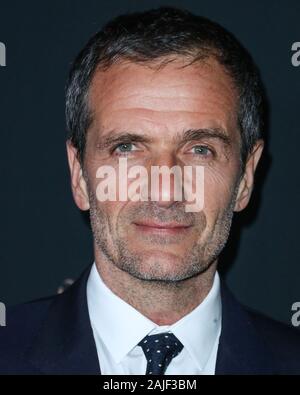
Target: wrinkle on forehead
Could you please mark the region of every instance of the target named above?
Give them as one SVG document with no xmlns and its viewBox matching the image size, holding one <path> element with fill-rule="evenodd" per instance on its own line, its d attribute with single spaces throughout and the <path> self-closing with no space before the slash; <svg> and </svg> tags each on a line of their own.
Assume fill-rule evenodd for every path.
<svg viewBox="0 0 300 395">
<path fill-rule="evenodd" d="M 89 93 L 89 104 L 93 114 L 97 130 L 102 126 L 106 128 L 118 127 L 125 122 L 137 122 L 153 123 L 158 127 L 170 122 L 181 127 L 186 123 L 195 121 L 208 122 L 208 126 L 214 122 L 224 128 L 237 125 L 236 119 L 237 115 L 237 94 L 233 82 L 220 64 L 211 57 L 204 62 L 196 63 L 182 68 L 183 60 L 174 61 L 157 70 L 141 64 L 126 62 L 114 65 L 105 71 L 97 71 L 93 79 Z"/>
</svg>

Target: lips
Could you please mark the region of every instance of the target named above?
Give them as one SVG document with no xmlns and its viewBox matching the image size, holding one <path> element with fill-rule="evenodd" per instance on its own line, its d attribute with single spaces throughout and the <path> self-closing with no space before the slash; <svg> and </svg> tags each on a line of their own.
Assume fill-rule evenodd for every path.
<svg viewBox="0 0 300 395">
<path fill-rule="evenodd" d="M 134 224 L 140 231 L 145 232 L 155 233 L 176 234 L 185 231 L 191 227 L 191 225 L 186 224 L 182 224 L 175 222 L 161 222 L 150 220 L 144 220 L 142 221 L 134 222 Z"/>
</svg>

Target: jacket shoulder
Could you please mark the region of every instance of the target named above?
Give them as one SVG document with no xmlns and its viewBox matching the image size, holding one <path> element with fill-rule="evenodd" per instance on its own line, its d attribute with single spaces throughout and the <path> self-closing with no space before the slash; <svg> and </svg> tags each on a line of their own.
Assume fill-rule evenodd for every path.
<svg viewBox="0 0 300 395">
<path fill-rule="evenodd" d="M 22 362 L 24 354 L 31 345 L 38 333 L 44 321 L 44 319 L 53 300 L 60 296 L 54 296 L 29 302 L 12 307 L 8 307 L 6 315 L 6 326 L 0 328 L 0 374 L 4 374 L 12 370 L 17 373 L 19 370 L 22 374 L 26 369 Z"/>
<path fill-rule="evenodd" d="M 250 317 L 252 322 L 256 329 L 256 330 L 279 363 L 283 374 L 294 372 L 300 373 L 300 331 L 293 327 L 269 318 L 262 314 L 247 308 L 247 312 Z"/>
</svg>

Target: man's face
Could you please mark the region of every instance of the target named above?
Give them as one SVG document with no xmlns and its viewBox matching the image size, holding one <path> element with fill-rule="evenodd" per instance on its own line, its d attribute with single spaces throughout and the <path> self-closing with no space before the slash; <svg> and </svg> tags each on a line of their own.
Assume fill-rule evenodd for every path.
<svg viewBox="0 0 300 395">
<path fill-rule="evenodd" d="M 122 63 L 113 66 L 104 72 L 98 70 L 91 84 L 89 95 L 89 105 L 93 115 L 93 122 L 87 134 L 83 176 L 78 173 L 77 191 L 74 195 L 79 207 L 85 209 L 90 208 L 91 221 L 97 253 L 121 269 L 138 278 L 173 282 L 192 277 L 204 271 L 216 260 L 228 237 L 233 211 L 242 209 L 247 203 L 247 197 L 238 203 L 242 193 L 240 179 L 240 133 L 237 127 L 237 95 L 230 78 L 218 63 L 212 59 L 182 68 L 184 60 L 178 59 L 158 69 L 144 64 Z M 127 166 L 142 165 L 150 172 L 151 166 L 194 166 L 204 166 L 204 209 L 199 212 L 185 212 L 186 201 L 175 201 L 170 195 L 168 201 L 163 201 L 163 189 L 159 201 L 97 201 L 96 190 L 99 180 L 95 177 L 99 166 L 109 165 L 117 170 L 120 158 L 127 158 Z"/>
</svg>

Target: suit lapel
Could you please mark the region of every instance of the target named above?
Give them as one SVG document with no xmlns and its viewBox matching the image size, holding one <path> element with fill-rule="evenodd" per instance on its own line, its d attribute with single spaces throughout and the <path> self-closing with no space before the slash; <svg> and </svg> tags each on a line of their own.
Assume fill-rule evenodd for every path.
<svg viewBox="0 0 300 395">
<path fill-rule="evenodd" d="M 28 352 L 28 357 L 30 361 L 41 373 L 48 374 L 100 374 L 97 352 L 89 317 L 87 304 L 86 287 L 88 278 L 90 271 L 90 266 L 77 281 L 64 293 L 56 297 L 50 306 L 49 311 L 36 340 Z"/>
<path fill-rule="evenodd" d="M 273 357 L 270 351 L 257 332 L 250 315 L 247 312 L 234 298 L 223 282 L 221 286 L 222 308 L 222 327 L 217 358 L 216 371 L 216 375 L 245 374 L 250 374 L 254 375 L 261 374 L 278 374 L 279 370 Z"/>
<path fill-rule="evenodd" d="M 44 322 L 34 343 L 28 351 L 26 359 L 39 371 L 44 374 L 100 374 L 98 357 L 88 312 L 86 290 L 87 282 L 90 271 L 90 266 L 78 280 L 64 293 L 54 298 Z M 272 355 L 257 333 L 250 316 L 233 297 L 223 282 L 221 286 L 222 308 L 222 327 L 216 365 L 216 375 L 243 374 L 276 374 L 278 371 Z"/>
</svg>

